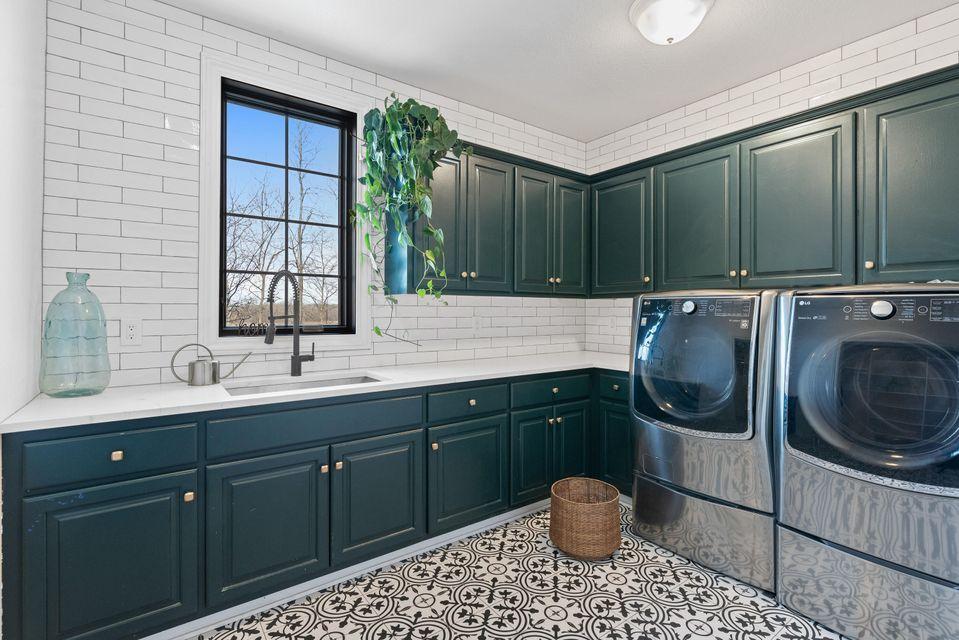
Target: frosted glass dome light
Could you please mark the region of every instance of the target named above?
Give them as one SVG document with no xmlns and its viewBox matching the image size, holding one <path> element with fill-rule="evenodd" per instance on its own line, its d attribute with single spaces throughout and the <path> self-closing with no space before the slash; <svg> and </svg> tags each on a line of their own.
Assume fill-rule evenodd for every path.
<svg viewBox="0 0 959 640">
<path fill-rule="evenodd" d="M 635 0 L 631 6 L 628 15 L 630 21 L 648 41 L 658 45 L 669 45 L 682 41 L 692 34 L 700 25 L 715 0 Z"/>
</svg>

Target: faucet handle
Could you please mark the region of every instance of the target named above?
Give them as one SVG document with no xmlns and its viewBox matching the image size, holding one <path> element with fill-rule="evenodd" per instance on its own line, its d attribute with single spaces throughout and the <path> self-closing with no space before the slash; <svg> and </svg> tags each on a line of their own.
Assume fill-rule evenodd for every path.
<svg viewBox="0 0 959 640">
<path fill-rule="evenodd" d="M 315 358 L 315 342 L 311 342 L 311 353 L 308 360 L 313 361 Z"/>
</svg>

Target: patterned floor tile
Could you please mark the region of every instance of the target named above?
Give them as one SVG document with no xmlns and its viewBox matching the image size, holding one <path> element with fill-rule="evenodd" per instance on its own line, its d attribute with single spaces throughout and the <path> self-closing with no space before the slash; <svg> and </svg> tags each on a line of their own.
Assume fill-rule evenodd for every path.
<svg viewBox="0 0 959 640">
<path fill-rule="evenodd" d="M 629 531 L 629 509 L 621 507 L 622 545 L 612 558 L 597 563 L 570 559 L 552 545 L 548 536 L 549 512 L 537 513 L 261 613 L 214 631 L 200 640 L 656 640 L 842 640 L 839 636 L 784 608 L 755 588 L 711 571 L 636 536 Z"/>
</svg>

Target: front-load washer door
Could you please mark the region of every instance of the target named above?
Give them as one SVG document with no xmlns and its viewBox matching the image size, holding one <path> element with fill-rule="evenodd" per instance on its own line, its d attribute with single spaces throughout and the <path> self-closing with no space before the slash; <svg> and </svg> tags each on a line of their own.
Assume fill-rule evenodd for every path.
<svg viewBox="0 0 959 640">
<path fill-rule="evenodd" d="M 930 491 L 939 488 L 959 489 L 959 297 L 917 295 L 909 296 L 798 296 L 794 305 L 789 353 L 786 439 L 789 448 L 839 470 L 849 470 L 873 479 L 926 486 Z"/>
<path fill-rule="evenodd" d="M 757 305 L 755 296 L 729 296 L 676 298 L 643 298 L 635 320 L 637 324 L 631 389 L 633 407 L 638 417 L 653 425 L 693 435 L 749 438 L 751 431 L 750 382 L 754 348 Z"/>
</svg>

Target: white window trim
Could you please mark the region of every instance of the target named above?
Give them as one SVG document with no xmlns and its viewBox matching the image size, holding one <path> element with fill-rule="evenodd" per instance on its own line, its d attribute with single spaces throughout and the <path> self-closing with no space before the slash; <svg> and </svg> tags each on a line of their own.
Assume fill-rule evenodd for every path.
<svg viewBox="0 0 959 640">
<path fill-rule="evenodd" d="M 220 169 L 222 82 L 223 77 L 357 113 L 356 132 L 362 131 L 363 115 L 371 106 L 371 102 L 339 93 L 317 84 L 312 84 L 244 65 L 234 57 L 204 50 L 201 60 L 199 274 L 198 332 L 200 341 L 218 353 L 226 353 L 252 351 L 258 353 L 287 353 L 291 349 L 292 335 L 278 335 L 273 345 L 265 344 L 262 337 L 219 336 L 220 233 L 222 221 L 220 213 Z M 316 351 L 334 351 L 368 349 L 372 344 L 372 322 L 371 297 L 368 292 L 371 268 L 361 258 L 360 233 L 354 237 L 355 334 L 306 335 L 306 341 L 315 341 Z M 363 165 L 357 148 L 355 177 L 363 175 Z M 355 191 L 358 200 L 362 198 L 363 188 L 357 179 Z"/>
</svg>

